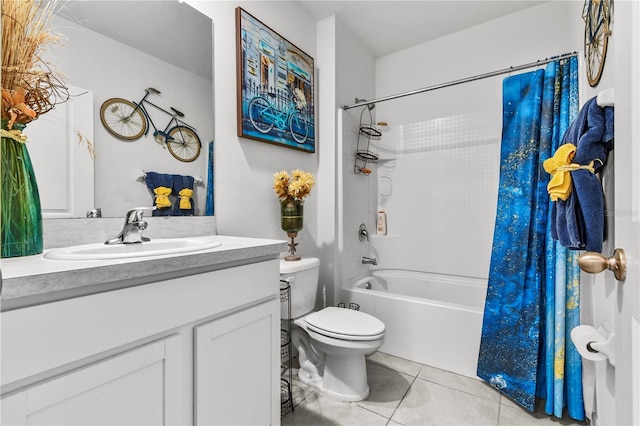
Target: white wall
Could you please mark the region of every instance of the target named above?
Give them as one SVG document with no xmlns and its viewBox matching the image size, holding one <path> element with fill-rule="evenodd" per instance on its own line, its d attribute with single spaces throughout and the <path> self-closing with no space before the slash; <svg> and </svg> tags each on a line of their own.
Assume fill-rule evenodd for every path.
<svg viewBox="0 0 640 426">
<path fill-rule="evenodd" d="M 53 22 L 53 32 L 64 34 L 64 46 L 53 48 L 52 60 L 63 74 L 67 83 L 92 90 L 94 94 L 94 131 L 93 140 L 96 152 L 95 171 L 95 207 L 102 207 L 103 215 L 123 217 L 128 208 L 144 205 L 151 206 L 154 200 L 145 184 L 136 180 L 141 170 L 203 177 L 206 185 L 208 143 L 213 137 L 213 107 L 211 102 L 212 82 L 182 69 L 77 25 L 55 15 Z M 139 101 L 147 87 L 154 87 L 163 93 L 148 99 L 167 110 L 171 105 L 185 114 L 184 121 L 196 127 L 203 146 L 202 151 L 198 159 L 191 163 L 181 162 L 172 157 L 170 153 L 155 142 L 151 134 L 135 141 L 124 142 L 108 134 L 101 123 L 99 115 L 100 105 L 109 98 L 116 97 Z M 206 197 L 205 186 L 198 186 L 194 195 L 198 214 L 203 214 Z M 169 116 L 150 107 L 150 113 L 157 126 L 165 127 Z"/>
<path fill-rule="evenodd" d="M 372 197 L 378 199 L 378 207 L 387 211 L 389 236 L 374 239 L 373 246 L 383 267 L 412 269 L 445 274 L 487 278 L 493 235 L 498 184 L 501 128 L 501 83 L 505 75 L 378 104 L 377 118 L 389 123 L 380 148 L 381 156 L 391 161 L 380 162 L 376 175 L 379 188 L 373 188 Z M 376 98 L 490 72 L 581 49 L 582 44 L 581 1 L 551 2 L 474 27 L 442 38 L 376 59 Z"/>
<path fill-rule="evenodd" d="M 241 7 L 312 57 L 316 59 L 316 22 L 293 2 L 227 1 L 190 1 L 188 2 L 202 12 L 212 18 L 214 26 L 214 71 L 215 155 L 215 198 L 217 227 L 220 234 L 280 239 L 287 239 L 286 234 L 280 228 L 280 207 L 273 190 L 273 173 L 283 170 L 301 169 L 318 175 L 318 155 L 238 137 L 236 133 L 237 112 L 236 95 L 236 41 L 235 8 Z M 324 181 L 318 181 L 311 195 L 305 202 L 304 228 L 296 240 L 300 244 L 297 248 L 300 256 L 318 256 L 318 192 Z M 323 149 L 324 138 L 319 137 L 316 141 L 318 152 Z"/>
<path fill-rule="evenodd" d="M 335 305 L 333 294 L 333 283 L 338 280 L 339 266 L 341 260 L 338 254 L 338 229 L 340 213 L 337 195 L 340 187 L 339 178 L 336 168 L 338 152 L 337 141 L 335 137 L 338 126 L 335 117 L 336 94 L 335 89 L 337 83 L 336 68 L 337 59 L 335 54 L 336 44 L 336 22 L 335 17 L 330 17 L 317 23 L 317 66 L 320 72 L 318 76 L 319 98 L 319 116 L 323 117 L 318 126 L 319 134 L 324 143 L 318 153 L 319 163 L 317 178 L 323 183 L 318 189 L 317 193 L 320 200 L 319 207 L 322 211 L 318 215 L 318 237 L 319 253 L 321 264 L 319 275 L 319 283 L 317 303 L 317 307 L 322 307 L 326 304 Z"/>
<path fill-rule="evenodd" d="M 375 179 L 374 175 L 354 174 L 354 165 L 361 108 L 343 111 L 343 139 L 341 148 L 342 164 L 336 171 L 341 174 L 340 196 L 343 207 L 341 246 L 339 253 L 342 264 L 342 280 L 364 273 L 369 267 L 361 264 L 361 256 L 371 256 L 369 243 L 359 241 L 357 230 L 361 222 L 366 224 L 370 234 L 375 234 L 375 226 L 369 206 L 369 193 Z M 337 38 L 337 72 L 336 101 L 338 107 L 353 104 L 356 97 L 360 99 L 374 99 L 375 74 L 374 70 L 375 58 L 349 30 L 343 23 L 337 20 L 336 30 Z M 368 113 L 364 113 L 368 122 Z M 372 111 L 374 119 L 376 110 Z"/>
</svg>

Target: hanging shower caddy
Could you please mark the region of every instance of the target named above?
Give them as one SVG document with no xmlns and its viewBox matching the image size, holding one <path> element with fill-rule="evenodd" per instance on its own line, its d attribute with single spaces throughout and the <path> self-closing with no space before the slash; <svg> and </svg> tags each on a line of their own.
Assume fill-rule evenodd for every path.
<svg viewBox="0 0 640 426">
<path fill-rule="evenodd" d="M 370 146 L 371 140 L 380 140 L 382 134 L 379 128 L 373 125 L 373 118 L 371 112 L 375 106 L 374 104 L 370 104 L 364 106 L 360 116 L 359 129 L 354 170 L 356 174 L 362 173 L 366 175 L 370 174 L 372 170 L 367 167 L 369 164 L 378 162 L 378 155 L 371 151 Z M 363 121 L 365 110 L 368 114 L 368 123 Z M 356 103 L 364 101 L 366 100 L 355 98 Z"/>
</svg>

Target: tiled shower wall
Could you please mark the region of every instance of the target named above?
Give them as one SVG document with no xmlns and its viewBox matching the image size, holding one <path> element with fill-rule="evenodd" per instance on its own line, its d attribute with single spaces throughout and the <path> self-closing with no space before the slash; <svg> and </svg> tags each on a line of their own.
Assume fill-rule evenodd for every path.
<svg viewBox="0 0 640 426">
<path fill-rule="evenodd" d="M 383 132 L 381 140 L 372 142 L 372 148 L 381 158 L 369 180 L 369 196 L 376 204 L 370 215 L 375 219 L 376 210 L 384 210 L 387 215 L 387 235 L 372 237 L 371 249 L 382 268 L 405 269 L 442 274 L 486 278 L 488 273 L 495 217 L 499 171 L 501 124 L 501 111 L 487 110 L 415 122 L 381 127 Z"/>
</svg>

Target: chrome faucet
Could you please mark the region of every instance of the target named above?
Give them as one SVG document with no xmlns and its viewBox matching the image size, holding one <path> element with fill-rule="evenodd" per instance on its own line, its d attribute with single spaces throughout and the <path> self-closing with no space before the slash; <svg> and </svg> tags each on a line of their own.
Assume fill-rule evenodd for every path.
<svg viewBox="0 0 640 426">
<path fill-rule="evenodd" d="M 89 218 L 101 218 L 102 216 L 101 208 L 95 208 L 86 212 L 86 217 Z"/>
<path fill-rule="evenodd" d="M 364 264 L 378 265 L 377 264 L 377 259 L 363 256 L 361 259 L 361 263 Z"/>
<path fill-rule="evenodd" d="M 123 244 L 140 243 L 150 241 L 149 238 L 142 236 L 142 232 L 147 228 L 148 224 L 147 222 L 143 220 L 143 212 L 146 210 L 153 210 L 156 208 L 144 207 L 140 207 L 129 210 L 125 216 L 125 222 L 122 231 L 115 237 L 106 241 L 105 244 Z"/>
</svg>

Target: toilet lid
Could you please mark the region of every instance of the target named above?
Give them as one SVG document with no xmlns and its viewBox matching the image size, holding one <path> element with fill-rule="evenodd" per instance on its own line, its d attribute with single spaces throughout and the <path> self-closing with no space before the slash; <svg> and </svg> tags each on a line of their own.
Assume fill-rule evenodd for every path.
<svg viewBox="0 0 640 426">
<path fill-rule="evenodd" d="M 372 340 L 381 337 L 385 331 L 385 326 L 383 322 L 376 318 L 368 314 L 362 312 L 344 308 L 329 307 L 304 317 L 308 328 L 319 333 L 340 339 L 351 340 Z"/>
</svg>

